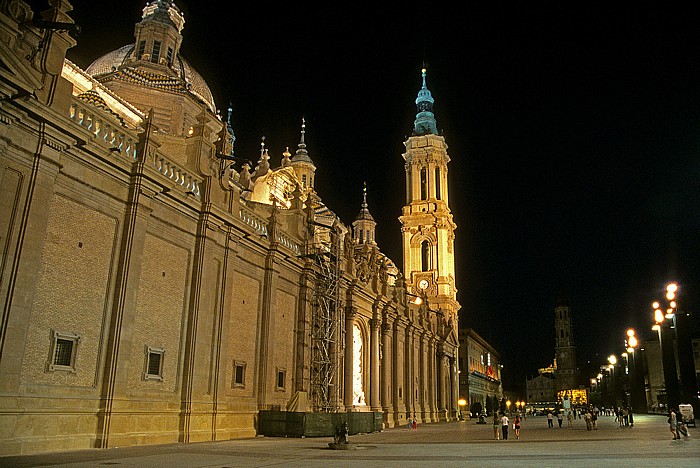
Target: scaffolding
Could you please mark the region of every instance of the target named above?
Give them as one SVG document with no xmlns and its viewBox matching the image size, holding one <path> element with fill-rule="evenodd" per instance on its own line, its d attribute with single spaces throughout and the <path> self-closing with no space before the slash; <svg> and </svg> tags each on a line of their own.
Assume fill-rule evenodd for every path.
<svg viewBox="0 0 700 468">
<path fill-rule="evenodd" d="M 310 382 L 311 403 L 314 411 L 323 412 L 337 412 L 339 407 L 338 388 L 339 348 L 339 338 L 342 334 L 340 316 L 340 284 L 341 274 L 339 248 L 340 235 L 331 228 L 329 242 L 321 244 L 310 257 L 314 259 L 315 265 L 315 282 L 311 325 Z"/>
</svg>

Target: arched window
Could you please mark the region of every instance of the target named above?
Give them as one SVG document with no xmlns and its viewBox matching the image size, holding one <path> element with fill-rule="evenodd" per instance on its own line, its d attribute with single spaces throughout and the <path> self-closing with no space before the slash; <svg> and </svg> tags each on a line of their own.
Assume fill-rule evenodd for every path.
<svg viewBox="0 0 700 468">
<path fill-rule="evenodd" d="M 441 199 L 441 175 L 440 168 L 436 168 L 435 171 L 435 179 L 436 195 L 436 199 Z"/>
<path fill-rule="evenodd" d="M 421 244 L 421 271 L 428 271 L 430 268 L 430 246 L 427 240 L 424 240 Z"/>
<path fill-rule="evenodd" d="M 428 196 L 427 174 L 426 168 L 422 168 L 420 173 L 421 195 L 421 200 L 427 200 Z"/>
</svg>

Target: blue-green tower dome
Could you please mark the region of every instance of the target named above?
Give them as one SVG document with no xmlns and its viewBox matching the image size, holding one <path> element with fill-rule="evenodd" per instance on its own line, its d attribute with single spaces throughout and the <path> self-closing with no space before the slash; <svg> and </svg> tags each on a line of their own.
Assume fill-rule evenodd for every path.
<svg viewBox="0 0 700 468">
<path fill-rule="evenodd" d="M 417 111 L 416 118 L 414 122 L 414 127 L 413 134 L 416 135 L 438 134 L 436 120 L 432 111 L 434 102 L 432 95 L 426 84 L 426 69 L 422 68 L 422 87 L 418 94 L 416 101 Z"/>
</svg>

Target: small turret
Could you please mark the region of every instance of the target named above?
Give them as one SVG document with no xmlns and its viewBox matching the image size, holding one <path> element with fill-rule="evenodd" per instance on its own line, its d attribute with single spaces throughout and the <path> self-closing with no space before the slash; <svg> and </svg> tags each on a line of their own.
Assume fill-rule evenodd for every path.
<svg viewBox="0 0 700 468">
<path fill-rule="evenodd" d="M 183 14 L 172 1 L 158 0 L 147 3 L 143 10 L 142 19 L 136 26 L 135 30 L 136 48 L 133 59 L 173 67 L 175 58 L 179 52 L 182 41 L 181 32 L 185 22 Z"/>
<path fill-rule="evenodd" d="M 309 157 L 305 142 L 305 119 L 302 118 L 301 137 L 298 147 L 294 155 L 291 159 L 291 165 L 294 168 L 298 178 L 301 181 L 303 193 L 307 193 L 314 190 L 314 178 L 316 167 L 310 157 Z"/>
<path fill-rule="evenodd" d="M 375 232 L 376 222 L 368 210 L 367 199 L 367 192 L 366 181 L 363 188 L 363 201 L 360 212 L 352 224 L 353 232 L 353 238 L 356 244 L 367 244 L 376 245 Z"/>
</svg>

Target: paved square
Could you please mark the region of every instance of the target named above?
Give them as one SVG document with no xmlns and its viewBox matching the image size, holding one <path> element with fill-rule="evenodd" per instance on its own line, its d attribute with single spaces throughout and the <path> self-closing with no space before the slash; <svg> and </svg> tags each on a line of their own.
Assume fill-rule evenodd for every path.
<svg viewBox="0 0 700 468">
<path fill-rule="evenodd" d="M 700 431 L 690 427 L 690 437 L 677 441 L 672 440 L 665 417 L 658 415 L 635 416 L 633 427 L 620 427 L 613 416 L 602 416 L 599 420 L 599 430 L 587 431 L 583 420 L 575 420 L 571 428 L 565 420 L 562 427 L 549 428 L 545 417 L 531 417 L 523 421 L 520 441 L 511 434 L 508 441 L 494 439 L 491 424 L 479 425 L 472 421 L 424 425 L 419 425 L 415 432 L 406 428 L 393 428 L 380 433 L 350 436 L 350 441 L 356 448 L 352 450 L 329 450 L 328 445 L 332 438 L 260 438 L 230 441 L 92 450 L 0 458 L 0 466 L 24 467 L 41 466 L 84 467 L 116 466 L 125 467 L 264 467 L 273 466 L 296 467 L 385 467 L 389 466 L 490 467 L 502 466 L 573 467 L 603 466 L 608 467 L 700 467 Z"/>
</svg>

